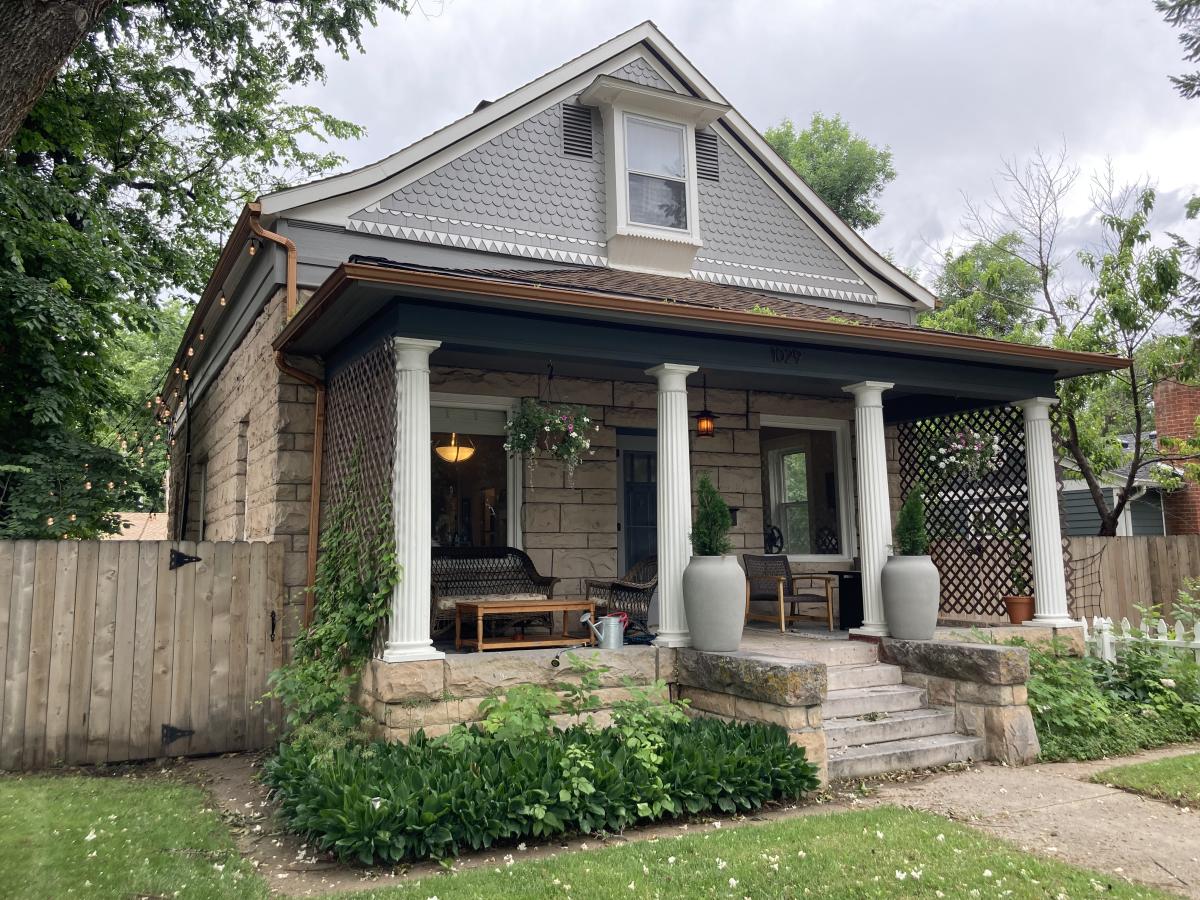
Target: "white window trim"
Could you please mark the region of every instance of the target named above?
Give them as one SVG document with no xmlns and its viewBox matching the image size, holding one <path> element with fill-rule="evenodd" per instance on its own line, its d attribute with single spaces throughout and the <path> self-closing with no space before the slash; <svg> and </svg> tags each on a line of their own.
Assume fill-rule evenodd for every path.
<svg viewBox="0 0 1200 900">
<path fill-rule="evenodd" d="M 607 211 L 609 240 L 616 236 L 641 237 L 690 245 L 699 248 L 702 244 L 699 228 L 699 202 L 696 165 L 694 126 L 690 123 L 633 111 L 619 105 L 601 107 L 606 134 L 608 167 L 606 174 L 609 184 L 617 188 L 610 197 Z M 631 222 L 629 213 L 627 145 L 626 121 L 631 118 L 683 129 L 686 172 L 686 199 L 688 214 L 688 228 L 680 229 Z"/>
<path fill-rule="evenodd" d="M 506 461 L 507 481 L 507 544 L 513 548 L 523 549 L 523 534 L 521 525 L 524 491 L 522 459 L 516 456 L 509 456 Z M 500 411 L 510 416 L 517 412 L 520 402 L 519 398 L 461 394 L 440 392 L 430 392 L 430 407 Z"/>
<path fill-rule="evenodd" d="M 838 494 L 839 543 L 843 550 L 842 554 L 787 554 L 791 562 L 806 564 L 822 563 L 839 564 L 852 562 L 857 555 L 857 533 L 855 528 L 853 482 L 854 472 L 851 455 L 850 423 L 845 420 L 769 415 L 760 415 L 760 427 L 832 432 L 835 436 L 836 477 Z M 774 510 L 774 500 L 782 486 L 777 483 L 778 476 L 774 466 L 769 466 L 768 477 L 770 495 L 764 499 L 764 505 Z M 785 449 L 786 438 L 765 447 L 769 455 Z"/>
<path fill-rule="evenodd" d="M 677 237 L 694 235 L 693 222 L 698 213 L 693 204 L 693 196 L 698 195 L 695 170 L 694 129 L 683 123 L 627 111 L 622 114 L 621 136 L 623 143 L 622 153 L 625 163 L 621 191 L 624 195 L 624 224 L 630 228 L 643 229 Z M 631 121 L 639 121 L 655 126 L 668 128 L 681 134 L 685 172 L 683 178 L 679 178 L 646 172 L 632 168 L 629 164 L 629 129 L 627 124 Z M 685 187 L 685 214 L 686 228 L 677 228 L 633 221 L 630 214 L 629 179 L 631 173 L 667 181 L 682 182 Z"/>
</svg>

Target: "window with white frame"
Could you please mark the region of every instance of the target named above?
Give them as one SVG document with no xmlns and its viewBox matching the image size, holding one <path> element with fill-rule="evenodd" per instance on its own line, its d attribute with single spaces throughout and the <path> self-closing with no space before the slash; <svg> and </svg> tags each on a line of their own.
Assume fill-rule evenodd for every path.
<svg viewBox="0 0 1200 900">
<path fill-rule="evenodd" d="M 628 217 L 631 223 L 685 231 L 689 229 L 687 204 L 688 177 L 687 129 L 683 125 L 627 114 L 625 123 L 628 202 Z"/>
<path fill-rule="evenodd" d="M 848 428 L 841 422 L 805 422 L 803 427 L 764 426 L 761 433 L 765 491 L 764 516 L 769 545 L 772 534 L 782 545 L 781 552 L 793 557 L 824 559 L 846 559 L 852 556 L 850 527 L 848 469 Z"/>
</svg>

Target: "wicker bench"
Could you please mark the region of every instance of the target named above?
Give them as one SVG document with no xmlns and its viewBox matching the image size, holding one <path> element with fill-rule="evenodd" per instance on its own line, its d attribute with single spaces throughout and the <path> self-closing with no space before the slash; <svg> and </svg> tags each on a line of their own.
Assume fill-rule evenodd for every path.
<svg viewBox="0 0 1200 900">
<path fill-rule="evenodd" d="M 456 604 L 460 601 L 489 600 L 535 601 L 553 599 L 555 585 L 559 579 L 539 574 L 529 556 L 519 549 L 510 547 L 436 547 L 432 549 L 431 568 L 431 636 L 446 635 L 454 629 Z M 548 625 L 550 616 L 533 613 L 512 617 L 508 624 L 522 622 Z"/>
</svg>

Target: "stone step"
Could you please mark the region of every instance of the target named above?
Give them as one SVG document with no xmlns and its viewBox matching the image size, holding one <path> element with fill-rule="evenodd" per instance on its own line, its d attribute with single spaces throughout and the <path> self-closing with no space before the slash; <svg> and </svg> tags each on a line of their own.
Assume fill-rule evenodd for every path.
<svg viewBox="0 0 1200 900">
<path fill-rule="evenodd" d="M 902 683 L 902 670 L 897 666 L 880 663 L 863 665 L 832 665 L 827 668 L 828 690 L 838 690 L 898 684 Z"/>
<path fill-rule="evenodd" d="M 829 752 L 829 779 L 857 778 L 892 772 L 908 771 L 922 768 L 943 766 L 950 763 L 981 759 L 984 751 L 984 742 L 982 738 L 953 734 L 941 734 L 860 746 L 838 748 Z"/>
<path fill-rule="evenodd" d="M 824 722 L 827 744 L 829 748 L 849 747 L 944 734 L 954 733 L 955 717 L 953 710 L 941 708 L 922 708 L 885 714 L 883 718 L 875 720 L 867 720 L 860 717 L 852 718 L 830 719 Z"/>
<path fill-rule="evenodd" d="M 866 665 L 878 662 L 878 646 L 872 642 L 841 639 L 807 639 L 794 634 L 748 628 L 744 632 L 740 654 L 775 661 L 798 661 L 822 663 L 828 666 Z"/>
<path fill-rule="evenodd" d="M 829 690 L 822 706 L 823 719 L 852 718 L 871 713 L 918 709 L 926 705 L 926 693 L 924 689 L 910 685 L 899 684 L 872 687 Z"/>
</svg>

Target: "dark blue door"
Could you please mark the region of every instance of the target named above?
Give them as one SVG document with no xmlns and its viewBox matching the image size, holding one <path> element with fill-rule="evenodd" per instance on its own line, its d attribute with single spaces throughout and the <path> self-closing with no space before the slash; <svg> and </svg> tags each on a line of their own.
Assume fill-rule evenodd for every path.
<svg viewBox="0 0 1200 900">
<path fill-rule="evenodd" d="M 621 451 L 622 461 L 622 477 L 624 496 L 623 548 L 626 568 L 630 568 L 641 560 L 657 554 L 657 489 L 656 456 L 654 450 L 632 450 L 626 449 Z"/>
</svg>

